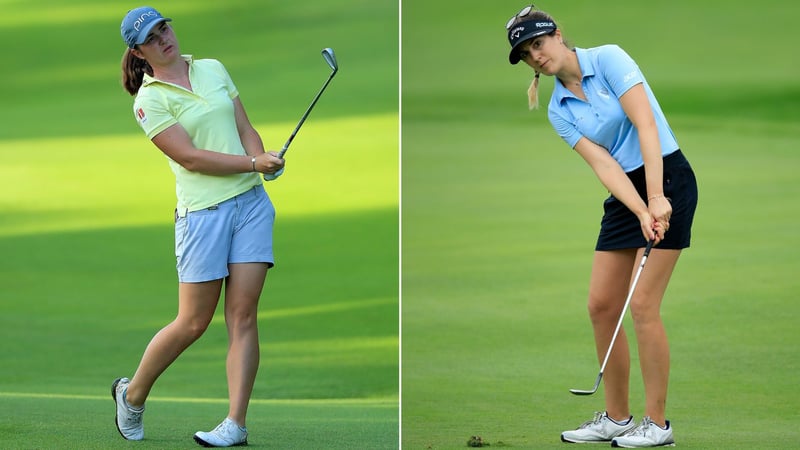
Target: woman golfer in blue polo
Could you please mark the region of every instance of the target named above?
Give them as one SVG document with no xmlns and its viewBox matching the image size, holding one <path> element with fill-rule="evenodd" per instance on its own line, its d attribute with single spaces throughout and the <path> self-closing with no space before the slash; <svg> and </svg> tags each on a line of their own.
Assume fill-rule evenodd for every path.
<svg viewBox="0 0 800 450">
<path fill-rule="evenodd" d="M 169 19 L 151 7 L 141 7 L 128 12 L 121 24 L 121 34 L 127 46 L 122 63 L 123 86 L 134 97 L 133 114 L 148 138 L 165 154 L 176 179 L 175 244 L 179 285 L 177 317 L 154 336 L 145 350 L 135 374 L 130 378 L 119 378 L 112 384 L 112 396 L 116 402 L 116 428 L 125 439 L 140 440 L 145 436 L 142 418 L 146 400 L 156 380 L 183 351 L 203 334 L 212 319 L 224 284 L 225 288 L 224 311 L 229 340 L 226 364 L 229 398 L 228 416 L 210 432 L 196 432 L 195 442 L 206 447 L 224 447 L 247 444 L 246 415 L 259 363 L 259 342 L 257 326 L 257 306 L 268 269 L 273 266 L 272 231 L 275 212 L 263 186 L 262 176 L 273 179 L 282 171 L 284 163 L 275 152 L 265 152 L 261 138 L 249 121 L 235 86 L 221 63 L 210 59 L 195 59 L 181 53 Z"/>
<path fill-rule="evenodd" d="M 603 360 L 624 305 L 632 277 L 647 241 L 653 239 L 655 243 L 630 304 L 646 396 L 642 420 L 635 421 L 629 406 L 630 355 L 625 332 L 621 330 L 604 372 L 605 410 L 576 429 L 563 432 L 561 438 L 565 443 L 610 442 L 613 447 L 654 447 L 674 444 L 673 431 L 665 415 L 670 358 L 668 342 L 660 314 L 662 299 L 682 249 L 690 246 L 691 227 L 697 201 L 697 189 L 695 177 L 648 83 L 637 65 L 623 49 L 613 44 L 584 49 L 569 47 L 552 17 L 530 5 L 512 17 L 506 25 L 510 46 L 509 63 L 516 64 L 521 60 L 535 71 L 534 81 L 528 94 L 532 108 L 538 105 L 538 79 L 541 74 L 555 77 L 555 86 L 548 107 L 548 117 L 554 129 L 589 165 L 611 195 L 606 199 L 593 261 L 589 290 L 588 309 L 593 328 L 598 359 Z"/>
</svg>

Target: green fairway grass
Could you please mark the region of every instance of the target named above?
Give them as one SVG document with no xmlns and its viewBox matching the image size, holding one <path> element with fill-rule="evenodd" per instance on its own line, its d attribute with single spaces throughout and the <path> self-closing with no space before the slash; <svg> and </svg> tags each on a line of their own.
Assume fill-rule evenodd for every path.
<svg viewBox="0 0 800 450">
<path fill-rule="evenodd" d="M 200 429 L 209 429 L 217 424 L 209 419 L 225 413 L 226 405 L 219 401 L 188 398 L 154 398 L 150 403 L 152 411 L 147 412 L 147 438 L 140 442 L 127 442 L 120 437 L 109 418 L 109 400 L 104 397 L 44 397 L 22 396 L 7 397 L 0 394 L 4 409 L 0 414 L 3 420 L 2 432 L 21 437 L 15 440 L 2 440 L 4 448 L 46 449 L 53 448 L 107 449 L 112 448 L 161 449 L 199 449 L 192 439 L 192 434 Z M 249 411 L 248 429 L 269 430 L 263 433 L 250 433 L 249 447 L 264 448 L 328 448 L 351 449 L 368 445 L 372 448 L 397 448 L 397 410 L 396 399 L 379 400 L 362 400 L 345 402 L 333 400 L 301 401 L 252 401 Z M 26 421 L 15 426 L 18 416 L 7 413 L 5 407 L 26 412 Z M 388 442 L 390 436 L 396 437 L 393 445 Z M 47 405 L 47 409 L 33 409 L 37 406 Z"/>
<path fill-rule="evenodd" d="M 469 1 L 452 4 L 407 0 L 403 2 L 402 67 L 402 445 L 404 449 L 463 449 L 471 435 L 480 435 L 494 447 L 536 449 L 565 447 L 558 437 L 604 409 L 602 391 L 591 397 L 574 397 L 567 389 L 590 389 L 599 369 L 585 303 L 591 259 L 606 192 L 586 164 L 551 129 L 544 110 L 529 113 L 525 94 L 534 72 L 525 66 L 509 66 L 503 24 L 525 3 Z M 683 253 L 661 309 L 671 344 L 672 367 L 667 411 L 679 449 L 793 448 L 799 439 L 797 375 L 799 367 L 797 325 L 800 260 L 797 256 L 800 183 L 800 92 L 794 46 L 798 35 L 791 19 L 797 5 L 773 2 L 747 8 L 726 2 L 598 2 L 584 0 L 535 4 L 553 14 L 574 46 L 587 47 L 614 42 L 628 51 L 643 69 L 698 177 L 700 199 L 690 248 Z M 644 402 L 637 356 L 632 345 L 631 412 L 640 420 Z M 543 106 L 548 102 L 554 80 L 543 76 L 540 88 Z M 745 31 L 753 21 L 765 24 L 765 32 Z"/>
<path fill-rule="evenodd" d="M 130 5 L 97 1 L 65 2 L 40 0 L 29 2 L 1 2 L 0 39 L 8 43 L 0 113 L 0 287 L 0 449 L 196 448 L 192 433 L 213 428 L 228 413 L 224 362 L 227 340 L 221 306 L 208 331 L 169 368 L 154 387 L 145 414 L 146 441 L 126 443 L 114 427 L 110 385 L 116 377 L 132 375 L 151 336 L 176 316 L 177 294 L 173 236 L 174 178 L 162 153 L 150 143 L 133 120 L 132 99 L 119 84 L 119 64 L 124 48 L 118 25 Z M 231 72 L 249 116 L 269 149 L 280 149 L 330 71 L 319 51 L 332 46 L 341 68 L 297 136 L 287 154 L 286 174 L 265 186 L 277 210 L 275 237 L 276 267 L 270 271 L 260 305 L 261 364 L 248 416 L 251 447 L 306 449 L 397 448 L 399 440 L 398 131 L 398 4 L 364 1 L 287 3 L 187 1 L 153 4 L 172 21 L 183 52 L 221 60 Z"/>
</svg>

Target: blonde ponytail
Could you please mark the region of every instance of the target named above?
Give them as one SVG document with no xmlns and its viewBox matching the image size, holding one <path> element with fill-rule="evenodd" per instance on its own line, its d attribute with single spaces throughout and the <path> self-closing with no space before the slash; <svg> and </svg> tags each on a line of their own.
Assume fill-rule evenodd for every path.
<svg viewBox="0 0 800 450">
<path fill-rule="evenodd" d="M 539 109 L 538 88 L 540 73 L 537 71 L 533 80 L 528 90 L 528 96 L 529 110 Z"/>
</svg>

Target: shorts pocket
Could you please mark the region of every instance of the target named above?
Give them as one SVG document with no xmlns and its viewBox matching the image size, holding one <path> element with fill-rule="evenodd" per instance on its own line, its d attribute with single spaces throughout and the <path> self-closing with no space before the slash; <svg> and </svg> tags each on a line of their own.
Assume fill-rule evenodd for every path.
<svg viewBox="0 0 800 450">
<path fill-rule="evenodd" d="M 175 228 L 175 250 L 176 258 L 180 259 L 183 253 L 184 249 L 184 244 L 188 230 L 188 226 L 186 217 L 176 217 Z"/>
</svg>

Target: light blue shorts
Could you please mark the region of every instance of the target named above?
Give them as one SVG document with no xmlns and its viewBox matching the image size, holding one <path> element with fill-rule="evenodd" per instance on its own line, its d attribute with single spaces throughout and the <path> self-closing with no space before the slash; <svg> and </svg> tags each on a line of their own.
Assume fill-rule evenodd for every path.
<svg viewBox="0 0 800 450">
<path fill-rule="evenodd" d="M 175 233 L 175 248 L 179 281 L 184 283 L 203 282 L 224 278 L 229 275 L 228 264 L 264 262 L 270 267 L 274 266 L 272 243 L 272 235 L 275 213 L 272 203 L 262 185 L 258 185 L 211 208 L 185 213 L 176 210 Z"/>
</svg>

